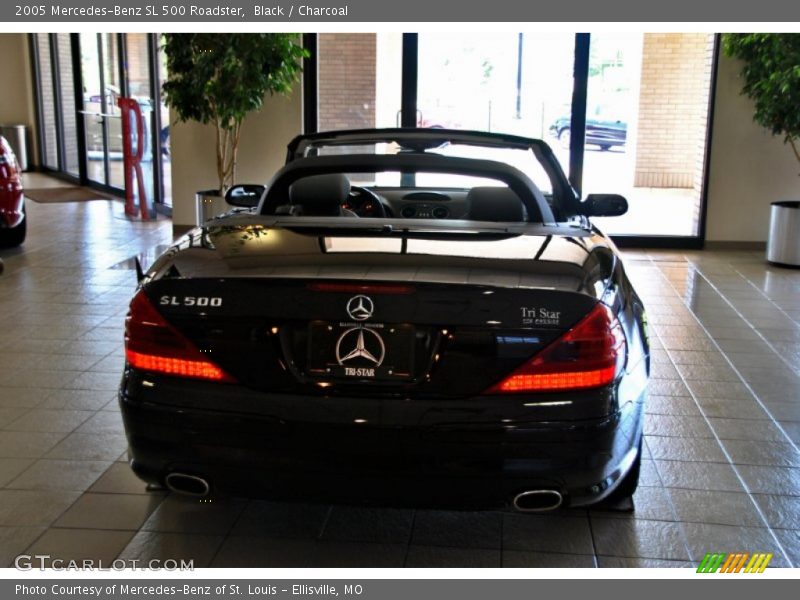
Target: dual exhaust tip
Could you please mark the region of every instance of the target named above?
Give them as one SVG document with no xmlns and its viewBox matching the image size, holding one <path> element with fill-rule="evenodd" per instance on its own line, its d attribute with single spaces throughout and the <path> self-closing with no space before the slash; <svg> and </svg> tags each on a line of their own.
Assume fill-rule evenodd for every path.
<svg viewBox="0 0 800 600">
<path fill-rule="evenodd" d="M 527 513 L 552 511 L 563 505 L 563 498 L 562 494 L 555 490 L 528 490 L 515 495 L 512 502 L 514 508 L 518 511 Z"/>
<path fill-rule="evenodd" d="M 165 484 L 168 489 L 176 493 L 189 496 L 200 497 L 206 497 L 210 492 L 210 486 L 207 480 L 201 477 L 183 473 L 174 472 L 168 474 L 165 478 Z"/>
<path fill-rule="evenodd" d="M 544 512 L 557 509 L 564 503 L 562 494 L 554 490 L 528 490 L 515 495 L 512 502 L 514 508 L 520 512 Z M 184 495 L 198 497 L 206 497 L 210 492 L 210 486 L 207 480 L 201 477 L 184 473 L 174 472 L 165 476 L 165 483 L 167 488 L 172 491 Z"/>
</svg>

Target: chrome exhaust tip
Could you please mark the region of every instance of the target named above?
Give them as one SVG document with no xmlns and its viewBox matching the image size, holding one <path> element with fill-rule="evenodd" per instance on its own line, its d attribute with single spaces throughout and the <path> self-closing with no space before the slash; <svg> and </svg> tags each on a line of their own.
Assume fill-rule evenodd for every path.
<svg viewBox="0 0 800 600">
<path fill-rule="evenodd" d="M 169 474 L 165 478 L 165 484 L 168 489 L 179 494 L 198 497 L 203 497 L 208 495 L 210 491 L 210 486 L 207 480 L 200 477 L 183 473 L 174 472 Z"/>
<path fill-rule="evenodd" d="M 516 510 L 520 512 L 543 512 L 555 510 L 561 506 L 563 502 L 563 498 L 562 494 L 555 490 L 530 490 L 517 494 L 513 499 L 513 505 Z"/>
</svg>

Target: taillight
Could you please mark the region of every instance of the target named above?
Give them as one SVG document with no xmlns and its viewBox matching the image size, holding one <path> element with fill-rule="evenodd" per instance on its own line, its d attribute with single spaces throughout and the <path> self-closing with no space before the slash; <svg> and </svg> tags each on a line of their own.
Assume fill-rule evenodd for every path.
<svg viewBox="0 0 800 600">
<path fill-rule="evenodd" d="M 236 382 L 233 378 L 211 361 L 189 340 L 165 320 L 152 304 L 143 291 L 139 291 L 132 300 L 125 327 L 125 346 L 126 360 L 132 367 L 146 371 L 160 373 L 182 377 L 203 379 L 224 382 Z"/>
<path fill-rule="evenodd" d="M 597 304 L 590 313 L 569 331 L 553 342 L 507 377 L 487 390 L 486 394 L 578 390 L 604 386 L 614 382 L 624 366 L 626 350 L 625 338 L 620 324 L 609 308 L 603 304 Z"/>
</svg>

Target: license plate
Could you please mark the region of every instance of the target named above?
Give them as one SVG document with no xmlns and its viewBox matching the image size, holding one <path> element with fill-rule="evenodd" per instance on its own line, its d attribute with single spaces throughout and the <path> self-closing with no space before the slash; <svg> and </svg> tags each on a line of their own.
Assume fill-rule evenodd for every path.
<svg viewBox="0 0 800 600">
<path fill-rule="evenodd" d="M 413 357 L 415 333 L 413 326 L 405 324 L 395 325 L 372 323 L 368 324 L 313 322 L 309 324 L 309 336 L 307 374 L 313 377 L 322 378 L 369 380 L 380 381 L 407 380 L 413 378 Z"/>
</svg>

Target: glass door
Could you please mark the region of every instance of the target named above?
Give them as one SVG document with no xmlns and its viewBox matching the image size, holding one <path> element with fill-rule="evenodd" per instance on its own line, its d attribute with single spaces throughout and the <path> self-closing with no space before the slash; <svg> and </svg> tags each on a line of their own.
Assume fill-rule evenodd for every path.
<svg viewBox="0 0 800 600">
<path fill-rule="evenodd" d="M 39 129 L 40 137 L 42 166 L 49 170 L 55 171 L 59 170 L 58 133 L 56 95 L 56 88 L 54 84 L 53 65 L 53 53 L 50 34 L 35 34 L 35 45 L 38 61 L 37 80 L 38 100 L 40 104 L 40 122 Z"/>
<path fill-rule="evenodd" d="M 170 111 L 164 100 L 163 96 L 160 92 L 160 87 L 167 79 L 166 56 L 162 49 L 163 43 L 157 43 L 156 48 L 156 57 L 155 61 L 156 75 L 156 87 L 159 91 L 156 95 L 156 106 L 154 114 L 159 132 L 158 136 L 161 174 L 161 204 L 165 207 L 172 208 L 171 144 L 170 127 Z"/>
<path fill-rule="evenodd" d="M 318 83 L 308 95 L 316 104 L 318 129 L 394 126 L 462 129 L 514 134 L 548 141 L 575 189 L 585 198 L 589 193 L 620 193 L 628 198 L 630 210 L 622 217 L 593 219 L 606 232 L 627 245 L 656 243 L 691 248 L 702 242 L 705 168 L 710 94 L 714 77 L 715 35 L 703 33 L 574 34 L 546 33 L 421 33 L 395 34 L 319 35 L 317 47 Z"/>
<path fill-rule="evenodd" d="M 451 33 L 419 33 L 418 98 L 417 127 L 439 127 L 499 132 L 545 139 L 556 122 L 569 120 L 572 95 L 575 35 L 569 34 L 522 33 L 517 34 L 499 33 L 473 34 Z"/>
<path fill-rule="evenodd" d="M 571 34 L 523 33 L 516 34 L 502 33 L 468 34 L 458 33 L 419 33 L 418 38 L 418 57 L 417 127 L 462 129 L 513 134 L 531 138 L 549 139 L 565 171 L 569 165 L 569 128 L 574 81 L 575 36 Z M 512 164 L 519 159 L 519 152 L 509 151 L 507 159 Z M 476 149 L 474 158 L 484 158 L 485 151 Z M 520 169 L 527 170 L 530 164 L 514 164 Z M 495 160 L 498 156 L 494 150 L 491 155 Z"/>
<path fill-rule="evenodd" d="M 86 174 L 89 182 L 112 188 L 121 192 L 124 186 L 124 175 L 122 167 L 122 139 L 120 109 L 117 105 L 117 100 L 121 92 L 119 63 L 119 40 L 117 34 L 101 33 L 80 33 L 82 93 L 83 134 L 85 139 Z"/>
<path fill-rule="evenodd" d="M 144 125 L 144 139 L 140 141 L 144 147 L 140 165 L 144 176 L 146 193 L 150 202 L 154 200 L 157 183 L 158 153 L 154 150 L 159 145 L 153 134 L 158 125 L 158 104 L 154 96 L 154 84 L 150 56 L 150 35 L 143 33 L 128 33 L 123 35 L 124 49 L 123 60 L 124 76 L 123 95 L 138 102 Z M 112 174 L 117 161 L 121 167 L 123 162 L 112 160 Z M 112 159 L 116 156 L 112 152 Z"/>
<path fill-rule="evenodd" d="M 59 104 L 56 108 L 61 124 L 59 135 L 61 142 L 60 147 L 62 152 L 60 169 L 71 177 L 76 179 L 80 178 L 80 169 L 78 135 L 77 116 L 75 101 L 75 86 L 72 59 L 71 34 L 65 33 L 53 34 L 57 53 Z"/>
<path fill-rule="evenodd" d="M 583 183 L 584 193 L 620 193 L 628 199 L 629 209 L 625 216 L 594 220 L 603 231 L 616 236 L 696 238 L 700 235 L 708 117 L 714 52 L 714 35 L 706 33 L 601 33 L 592 35 L 589 67 Z"/>
</svg>

